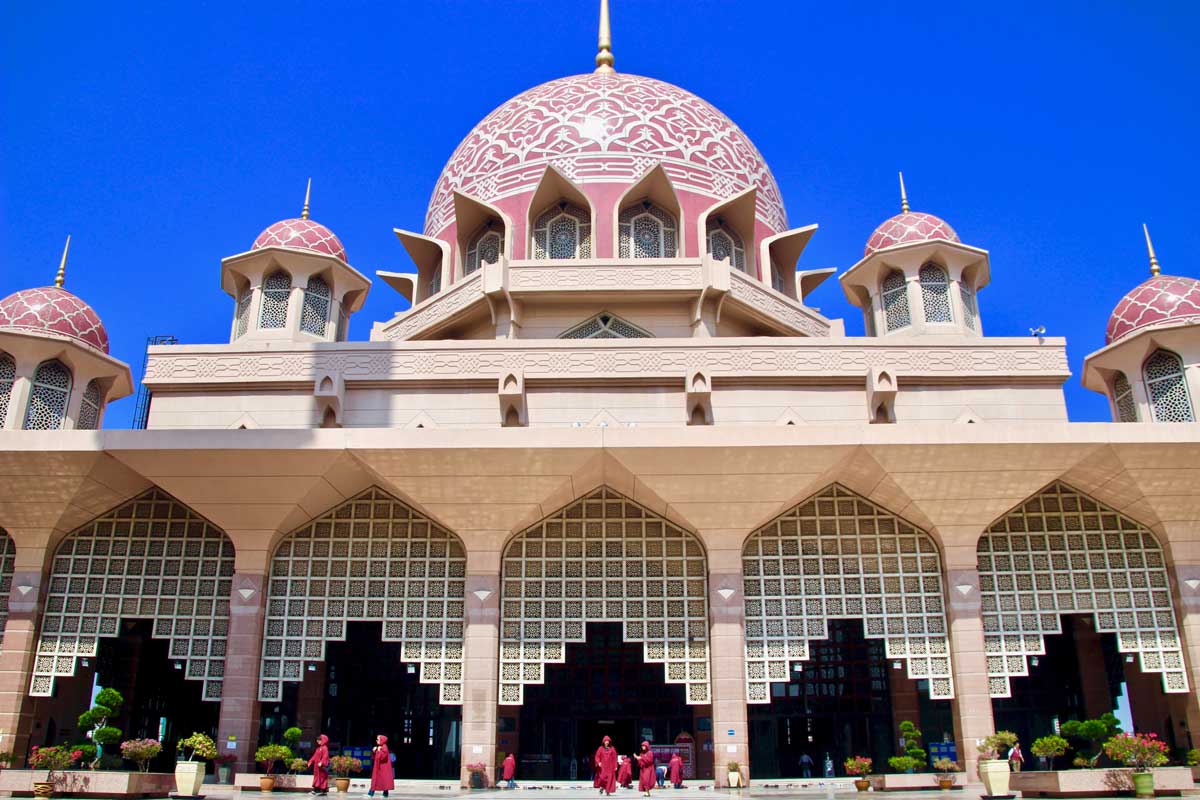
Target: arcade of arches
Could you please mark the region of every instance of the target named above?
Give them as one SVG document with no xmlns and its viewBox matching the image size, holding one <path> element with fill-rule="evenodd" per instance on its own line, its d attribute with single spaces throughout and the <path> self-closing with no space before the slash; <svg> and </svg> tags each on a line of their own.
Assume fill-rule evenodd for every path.
<svg viewBox="0 0 1200 800">
<path fill-rule="evenodd" d="M 14 538 L 0 531 L 0 624 L 4 631 L 0 716 L 7 750 L 76 740 L 75 719 L 97 686 L 118 688 L 128 700 L 116 724 L 129 735 L 173 740 L 194 730 L 211 731 L 245 763 L 254 746 L 297 724 L 308 742 L 326 731 L 336 747 L 366 746 L 377 732 L 390 736 L 402 778 L 461 776 L 464 761 L 492 761 L 513 750 L 526 777 L 571 778 L 587 770 L 586 756 L 605 733 L 626 753 L 643 739 L 686 750 L 694 777 L 724 779 L 714 765 L 737 759 L 761 777 L 797 776 L 805 753 L 817 763 L 865 753 L 881 762 L 897 752 L 898 725 L 913 720 L 931 742 L 955 743 L 960 760 L 974 760 L 973 740 L 1001 726 L 1030 741 L 1060 722 L 1125 708 L 1137 729 L 1156 731 L 1173 747 L 1191 747 L 1198 715 L 1167 555 L 1153 531 L 1065 484 L 1054 482 L 980 532 L 973 570 L 947 570 L 940 544 L 929 532 L 835 483 L 748 534 L 742 544 L 740 573 L 713 572 L 705 537 L 602 485 L 507 540 L 493 575 L 471 574 L 465 540 L 377 486 L 339 504 L 273 543 L 265 575 L 238 573 L 231 536 L 159 489 L 150 489 L 62 538 L 44 558 L 45 571 L 18 571 Z"/>
</svg>

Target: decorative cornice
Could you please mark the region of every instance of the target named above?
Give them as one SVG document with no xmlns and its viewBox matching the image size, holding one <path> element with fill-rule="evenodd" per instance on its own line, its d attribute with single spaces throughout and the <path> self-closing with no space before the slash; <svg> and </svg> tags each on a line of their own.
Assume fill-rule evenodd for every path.
<svg viewBox="0 0 1200 800">
<path fill-rule="evenodd" d="M 813 311 L 768 288 L 749 276 L 737 270 L 730 270 L 730 296 L 733 300 L 740 301 L 770 320 L 784 325 L 793 331 L 812 337 L 827 337 L 831 334 L 829 322 Z"/>
<path fill-rule="evenodd" d="M 698 260 L 691 260 L 691 263 L 675 264 L 661 262 L 645 263 L 588 263 L 572 262 L 512 264 L 509 270 L 509 290 L 515 292 L 534 291 L 627 289 L 644 291 L 649 290 L 699 290 L 701 286 L 701 271 Z"/>
<path fill-rule="evenodd" d="M 380 339 L 394 341 L 407 339 L 420 332 L 427 331 L 447 321 L 448 319 L 476 302 L 482 303 L 484 299 L 482 288 L 482 271 L 476 271 L 433 297 L 423 302 L 405 314 L 379 326 Z"/>
</svg>

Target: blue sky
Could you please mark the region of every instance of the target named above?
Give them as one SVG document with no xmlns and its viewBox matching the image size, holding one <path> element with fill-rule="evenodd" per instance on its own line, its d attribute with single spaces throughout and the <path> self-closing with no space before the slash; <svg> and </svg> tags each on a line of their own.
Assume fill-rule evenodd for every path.
<svg viewBox="0 0 1200 800">
<path fill-rule="evenodd" d="M 411 269 L 392 227 L 420 230 L 433 182 L 458 141 L 492 108 L 535 83 L 592 69 L 598 0 L 400 2 L 383 3 L 7 3 L 0 38 L 0 294 L 51 282 L 66 233 L 74 235 L 67 287 L 98 308 L 118 356 L 139 372 L 146 336 L 171 333 L 186 343 L 226 342 L 233 303 L 219 286 L 219 259 L 246 250 L 262 227 L 299 213 L 306 177 L 313 176 L 313 217 L 338 233 L 359 271 Z M 673 82 L 709 100 L 743 127 L 767 159 L 782 189 L 792 225 L 820 224 L 800 267 L 850 266 L 875 225 L 899 210 L 895 172 L 904 169 L 913 208 L 944 216 L 966 242 L 991 251 L 992 283 L 979 297 L 987 334 L 1026 336 L 1033 325 L 1066 338 L 1073 373 L 1066 392 L 1072 420 L 1108 420 L 1107 402 L 1079 385 L 1082 358 L 1102 345 L 1106 319 L 1122 293 L 1148 276 L 1140 223 L 1148 221 L 1165 273 L 1199 276 L 1200 102 L 1199 4 L 1101 2 L 862 4 L 708 0 L 612 0 L 616 69 Z M 351 325 L 351 339 L 367 339 L 371 323 L 405 307 L 402 298 L 378 281 Z M 861 317 L 831 280 L 809 299 L 830 317 L 845 317 L 850 334 L 862 333 Z M 126 427 L 132 415 L 132 397 L 110 407 L 106 427 Z"/>
</svg>

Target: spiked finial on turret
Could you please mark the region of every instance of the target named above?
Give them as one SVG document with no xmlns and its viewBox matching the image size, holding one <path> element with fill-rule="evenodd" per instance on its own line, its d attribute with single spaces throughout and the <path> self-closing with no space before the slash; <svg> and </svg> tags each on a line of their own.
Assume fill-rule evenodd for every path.
<svg viewBox="0 0 1200 800">
<path fill-rule="evenodd" d="M 902 213 L 908 213 L 910 209 L 908 201 L 902 172 L 899 172 L 899 176 L 901 200 Z"/>
<path fill-rule="evenodd" d="M 612 48 L 608 0 L 601 0 L 598 43 L 599 49 L 595 59 L 596 65 L 595 73 L 611 73 L 615 71 L 613 67 L 614 59 Z"/>
<path fill-rule="evenodd" d="M 65 281 L 65 270 L 71 238 L 68 234 L 57 273 L 54 282 L 55 287 L 62 288 Z"/>
<path fill-rule="evenodd" d="M 1144 222 L 1143 228 L 1149 256 L 1150 266 L 1150 271 L 1152 276 L 1159 276 L 1161 271 L 1146 224 Z"/>
<path fill-rule="evenodd" d="M 307 183 L 306 192 L 303 208 L 301 214 L 301 219 L 305 220 L 309 219 L 310 199 L 311 191 L 311 178 L 309 178 Z"/>
</svg>

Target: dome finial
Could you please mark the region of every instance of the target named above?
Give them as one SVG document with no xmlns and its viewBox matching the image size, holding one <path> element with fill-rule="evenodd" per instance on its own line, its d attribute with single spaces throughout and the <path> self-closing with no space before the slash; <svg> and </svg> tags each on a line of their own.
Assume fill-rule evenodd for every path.
<svg viewBox="0 0 1200 800">
<path fill-rule="evenodd" d="M 65 281 L 65 270 L 67 261 L 70 242 L 71 237 L 68 234 L 57 273 L 54 282 L 55 287 L 62 288 Z"/>
<path fill-rule="evenodd" d="M 910 209 L 907 197 L 902 170 L 899 174 L 899 178 L 902 213 L 906 213 L 910 212 Z"/>
<path fill-rule="evenodd" d="M 1157 277 L 1161 271 L 1146 224 L 1142 223 L 1147 246 L 1150 264 L 1151 275 Z"/>
<path fill-rule="evenodd" d="M 608 0 L 601 0 L 600 11 L 598 44 L 599 50 L 595 58 L 596 66 L 595 73 L 611 73 L 615 71 L 613 67 L 614 59 L 612 48 Z"/>
<path fill-rule="evenodd" d="M 311 189 L 311 178 L 309 178 L 307 183 L 305 199 L 301 215 L 301 219 L 305 220 L 309 219 L 309 213 Z"/>
</svg>

